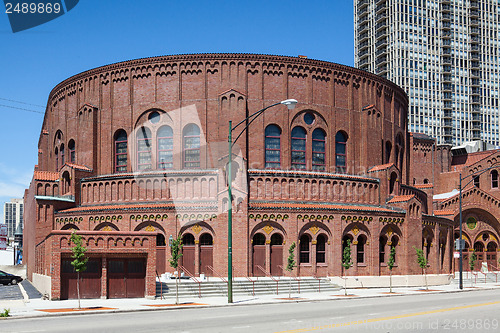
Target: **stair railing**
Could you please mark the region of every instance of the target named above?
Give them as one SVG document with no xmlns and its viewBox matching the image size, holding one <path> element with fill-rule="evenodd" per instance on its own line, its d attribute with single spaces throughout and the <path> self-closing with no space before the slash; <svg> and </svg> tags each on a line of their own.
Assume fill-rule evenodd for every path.
<svg viewBox="0 0 500 333">
<path fill-rule="evenodd" d="M 317 275 L 313 275 L 313 279 L 314 277 L 317 281 L 318 279 L 318 292 L 321 292 L 321 278 L 316 276 Z"/>
<path fill-rule="evenodd" d="M 297 281 L 298 285 L 298 292 L 300 295 L 300 280 L 301 282 L 300 278 L 297 277 L 292 275 L 292 273 L 290 270 L 289 274 L 290 272 L 290 278 L 295 279 L 293 280 Z M 282 271 L 285 271 L 282 265 L 277 265 L 278 267 L 282 269 Z"/>
<path fill-rule="evenodd" d="M 210 271 L 211 269 L 212 273 L 218 277 L 223 281 L 227 283 L 228 283 L 228 280 L 225 278 L 211 266 L 210 265 L 208 265 L 204 267 L 207 267 Z M 208 280 L 208 277 L 207 278 Z"/>
<path fill-rule="evenodd" d="M 276 282 L 276 295 L 278 295 L 279 291 L 279 280 L 276 279 L 264 269 L 259 265 L 254 265 L 265 274 L 265 276 Z"/>
<path fill-rule="evenodd" d="M 494 269 L 489 273 L 491 273 L 495 275 L 495 279 L 497 283 L 498 281 L 498 276 L 499 272 L 497 267 L 493 265 L 489 265 Z"/>
<path fill-rule="evenodd" d="M 233 282 L 234 280 L 234 275 L 237 275 L 245 277 L 249 282 L 252 282 L 252 296 L 255 296 L 255 280 L 253 280 L 248 276 L 245 274 L 239 274 L 240 272 L 236 270 L 234 266 L 233 267 L 233 273 L 234 271 L 233 278 Z"/>
<path fill-rule="evenodd" d="M 163 294 L 162 287 L 163 285 L 162 280 L 161 282 L 157 269 L 156 271 L 156 275 L 158 279 L 158 280 L 160 283 L 161 301 L 162 299 L 163 301 Z"/>
<path fill-rule="evenodd" d="M 178 267 L 187 275 L 195 282 L 198 283 L 198 288 L 199 298 L 201 298 L 201 281 L 200 281 L 192 274 L 186 269 L 183 266 L 179 265 Z"/>
</svg>

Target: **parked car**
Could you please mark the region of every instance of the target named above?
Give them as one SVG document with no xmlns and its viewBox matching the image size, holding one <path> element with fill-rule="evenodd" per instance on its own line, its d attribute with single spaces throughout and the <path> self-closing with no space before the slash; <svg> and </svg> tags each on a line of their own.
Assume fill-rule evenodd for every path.
<svg viewBox="0 0 500 333">
<path fill-rule="evenodd" d="M 23 279 L 22 277 L 5 272 L 0 270 L 0 283 L 4 285 L 12 284 L 14 285 L 20 283 Z"/>
</svg>

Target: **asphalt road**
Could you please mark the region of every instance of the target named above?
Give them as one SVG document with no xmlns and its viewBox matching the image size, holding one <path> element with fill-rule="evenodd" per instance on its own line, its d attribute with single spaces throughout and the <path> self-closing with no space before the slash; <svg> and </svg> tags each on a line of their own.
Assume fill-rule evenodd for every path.
<svg viewBox="0 0 500 333">
<path fill-rule="evenodd" d="M 23 296 L 18 285 L 4 285 L 0 284 L 0 300 L 22 300 Z"/>
<path fill-rule="evenodd" d="M 177 310 L 135 311 L 137 312 L 62 316 L 52 317 L 6 320 L 0 321 L 0 333 L 13 332 L 25 333 L 46 332 L 212 332 L 281 332 L 285 333 L 316 332 L 500 332 L 500 290 L 489 290 L 442 294 L 431 294 L 360 299 L 353 298 L 340 300 L 300 303 L 287 303 L 264 305 L 245 305 L 226 307 L 200 308 L 185 308 Z"/>
</svg>

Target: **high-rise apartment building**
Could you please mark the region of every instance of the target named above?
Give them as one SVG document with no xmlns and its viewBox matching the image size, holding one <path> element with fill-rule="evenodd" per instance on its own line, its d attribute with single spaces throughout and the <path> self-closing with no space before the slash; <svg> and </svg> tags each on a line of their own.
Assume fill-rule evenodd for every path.
<svg viewBox="0 0 500 333">
<path fill-rule="evenodd" d="M 9 202 L 5 202 L 4 207 L 4 222 L 7 226 L 8 230 L 8 237 L 10 238 L 14 237 L 15 232 L 18 225 L 21 225 L 21 228 L 23 228 L 23 209 L 24 201 L 21 197 L 21 199 L 13 199 Z"/>
<path fill-rule="evenodd" d="M 380 75 L 396 83 L 409 94 L 409 131 L 424 133 L 437 138 L 438 143 L 460 144 L 465 141 L 483 140 L 496 146 L 500 145 L 499 138 L 499 84 L 500 80 L 499 59 L 500 53 L 499 30 L 500 2 L 496 0 L 354 0 L 355 32 L 355 66 Z"/>
</svg>

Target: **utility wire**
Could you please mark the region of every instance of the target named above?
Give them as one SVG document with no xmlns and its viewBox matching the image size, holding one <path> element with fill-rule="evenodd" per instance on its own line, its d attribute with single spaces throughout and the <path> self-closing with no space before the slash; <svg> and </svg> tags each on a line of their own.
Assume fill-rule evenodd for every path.
<svg viewBox="0 0 500 333">
<path fill-rule="evenodd" d="M 17 107 L 3 104 L 0 104 L 0 106 L 14 109 L 26 111 L 35 113 L 44 114 L 45 114 L 45 112 L 36 110 L 29 109 Z"/>
<path fill-rule="evenodd" d="M 2 100 L 16 103 L 28 105 L 33 106 L 44 108 L 46 107 L 41 105 L 35 104 L 33 104 L 20 101 L 9 99 L 4 98 L 0 97 L 0 100 Z"/>
</svg>

